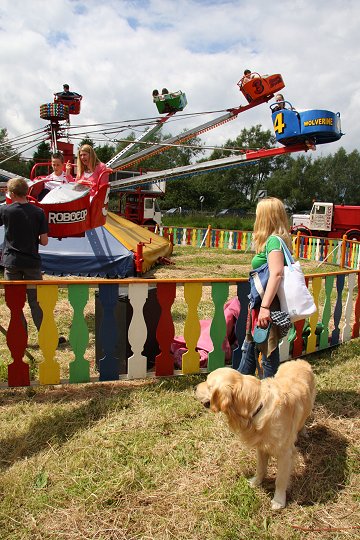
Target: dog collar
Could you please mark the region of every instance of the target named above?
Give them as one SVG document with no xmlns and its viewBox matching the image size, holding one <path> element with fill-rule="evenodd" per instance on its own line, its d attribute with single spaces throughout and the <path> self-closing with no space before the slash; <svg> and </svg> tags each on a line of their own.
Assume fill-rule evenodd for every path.
<svg viewBox="0 0 360 540">
<path fill-rule="evenodd" d="M 253 414 L 252 417 L 253 418 L 260 412 L 263 407 L 263 403 L 260 403 L 260 404 Z"/>
</svg>

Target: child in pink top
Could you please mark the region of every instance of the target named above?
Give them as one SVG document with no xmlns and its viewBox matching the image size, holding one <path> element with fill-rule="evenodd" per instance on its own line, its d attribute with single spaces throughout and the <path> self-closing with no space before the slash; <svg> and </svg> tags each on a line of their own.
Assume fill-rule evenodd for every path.
<svg viewBox="0 0 360 540">
<path fill-rule="evenodd" d="M 109 174 L 102 174 L 106 169 L 106 165 L 100 161 L 91 145 L 86 144 L 81 146 L 78 152 L 77 161 L 77 173 L 76 182 L 90 188 L 90 196 L 93 197 L 101 186 L 109 183 Z"/>
</svg>

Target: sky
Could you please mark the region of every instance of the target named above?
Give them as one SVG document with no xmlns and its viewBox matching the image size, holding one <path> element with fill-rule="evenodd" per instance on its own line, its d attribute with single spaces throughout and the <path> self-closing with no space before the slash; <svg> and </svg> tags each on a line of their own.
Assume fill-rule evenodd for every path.
<svg viewBox="0 0 360 540">
<path fill-rule="evenodd" d="M 10 139 L 46 127 L 48 123 L 39 117 L 39 105 L 52 101 L 54 92 L 61 91 L 63 83 L 69 83 L 70 89 L 83 95 L 81 115 L 71 117 L 71 123 L 85 125 L 152 117 L 158 115 L 152 100 L 152 89 L 166 87 L 172 91 L 181 90 L 186 93 L 188 104 L 183 113 L 216 111 L 247 104 L 237 85 L 245 67 L 260 74 L 282 73 L 285 84 L 283 92 L 286 99 L 299 109 L 315 108 L 340 112 L 343 136 L 339 142 L 318 146 L 316 156 L 334 153 L 342 146 L 349 152 L 359 148 L 360 124 L 358 120 L 360 108 L 360 48 L 359 41 L 360 1 L 354 0 L 206 0 L 0 0 L 0 68 L 2 88 L 0 95 L 0 128 L 6 128 Z M 263 104 L 239 115 L 237 119 L 211 131 L 200 139 L 206 144 L 221 145 L 239 135 L 241 129 L 260 124 L 265 129 L 273 129 L 269 104 Z M 208 121 L 210 117 L 200 115 L 195 118 L 182 118 L 164 127 L 163 132 L 175 135 L 184 129 Z M 118 139 L 129 134 L 125 131 L 118 134 Z"/>
</svg>

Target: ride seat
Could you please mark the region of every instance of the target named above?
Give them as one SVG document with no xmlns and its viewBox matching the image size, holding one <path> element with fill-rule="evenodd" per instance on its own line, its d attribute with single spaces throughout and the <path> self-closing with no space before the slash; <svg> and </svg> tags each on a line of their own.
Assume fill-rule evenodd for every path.
<svg viewBox="0 0 360 540">
<path fill-rule="evenodd" d="M 72 182 L 67 184 L 63 184 L 53 189 L 41 200 L 41 204 L 48 204 L 67 203 L 81 198 L 88 193 L 89 193 L 90 189 L 75 182 Z"/>
<path fill-rule="evenodd" d="M 184 109 L 187 104 L 187 99 L 185 93 L 179 90 L 175 92 L 158 95 L 153 96 L 153 100 L 157 107 L 159 114 L 181 111 Z"/>
<path fill-rule="evenodd" d="M 61 92 L 54 94 L 54 102 L 57 103 L 62 104 L 68 108 L 68 113 L 71 114 L 76 115 L 80 113 L 82 96 L 76 93 L 70 93 L 70 95 L 65 95 Z"/>
<path fill-rule="evenodd" d="M 249 81 L 242 85 L 242 78 L 237 84 L 241 91 L 249 103 L 257 100 L 262 97 L 266 96 L 270 97 L 281 90 L 285 85 L 283 80 L 281 74 L 277 74 L 262 76 L 257 73 L 252 73 L 253 78 Z"/>
</svg>

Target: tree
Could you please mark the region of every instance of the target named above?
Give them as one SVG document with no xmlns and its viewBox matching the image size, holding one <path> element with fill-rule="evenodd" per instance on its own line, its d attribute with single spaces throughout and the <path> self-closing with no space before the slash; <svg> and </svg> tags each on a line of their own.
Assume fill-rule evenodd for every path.
<svg viewBox="0 0 360 540">
<path fill-rule="evenodd" d="M 300 155 L 295 158 L 288 155 L 282 158 L 277 168 L 272 174 L 268 184 L 268 193 L 282 198 L 291 211 L 309 210 L 314 200 L 328 202 L 351 204 L 360 204 L 360 191 L 355 188 L 359 185 L 360 175 L 360 156 L 357 150 L 348 155 L 344 149 L 340 148 L 335 154 L 313 159 L 313 155 Z"/>
<path fill-rule="evenodd" d="M 20 155 L 17 155 L 17 152 L 10 143 L 8 139 L 8 134 L 6 128 L 0 128 L 0 168 L 19 175 L 27 177 L 29 173 L 29 167 L 26 161 L 22 159 Z"/>
<path fill-rule="evenodd" d="M 87 134 L 84 139 L 81 140 L 79 144 L 79 148 L 84 145 L 89 145 L 93 147 L 93 148 L 95 147 L 94 142 Z"/>
<path fill-rule="evenodd" d="M 347 161 L 347 170 L 348 174 L 347 176 L 344 197 L 344 201 L 347 204 L 351 204 L 360 205 L 360 156 L 359 151 L 355 150 L 348 154 Z"/>
<path fill-rule="evenodd" d="M 283 157 L 277 168 L 272 173 L 267 185 L 268 191 L 268 195 L 275 196 L 283 200 L 290 211 L 294 211 L 305 210 L 311 208 L 313 197 L 317 195 L 320 184 L 314 176 L 314 170 L 319 168 L 313 166 L 312 160 L 311 156 L 300 155 L 296 159 L 288 155 Z"/>
<path fill-rule="evenodd" d="M 326 185 L 326 192 L 324 194 L 330 202 L 349 204 L 360 204 L 359 186 L 360 168 L 360 157 L 358 151 L 354 151 L 348 155 L 342 146 L 334 155 L 330 155 L 324 158 L 324 171 L 322 179 L 322 186 Z"/>
<path fill-rule="evenodd" d="M 248 208 L 256 204 L 258 190 L 266 187 L 267 181 L 275 165 L 274 159 L 263 159 L 255 163 L 251 163 L 229 169 L 221 170 L 194 176 L 190 180 L 192 197 L 191 202 L 195 208 L 199 208 L 199 196 L 204 195 L 206 209 L 213 210 L 228 207 L 233 208 L 237 207 Z M 225 145 L 213 151 L 208 160 L 220 159 L 242 151 L 261 148 L 271 148 L 275 142 L 275 138 L 269 130 L 262 131 L 260 124 L 249 129 L 244 128 L 235 140 L 228 140 Z"/>
<path fill-rule="evenodd" d="M 109 144 L 103 144 L 105 145 L 95 147 L 95 151 L 97 156 L 100 160 L 101 162 L 106 163 L 115 155 L 115 147 Z"/>
<path fill-rule="evenodd" d="M 51 161 L 51 148 L 48 142 L 42 141 L 38 146 L 36 151 L 34 152 L 33 157 L 29 164 L 30 166 L 30 171 L 36 163 L 47 162 Z M 43 175 L 47 175 L 49 171 L 47 166 L 36 167 L 35 175 L 38 176 Z"/>
<path fill-rule="evenodd" d="M 14 151 L 11 146 L 8 140 L 8 134 L 6 129 L 2 128 L 1 130 L 0 128 L 0 160 L 1 162 L 7 158 L 11 156 Z"/>
</svg>

